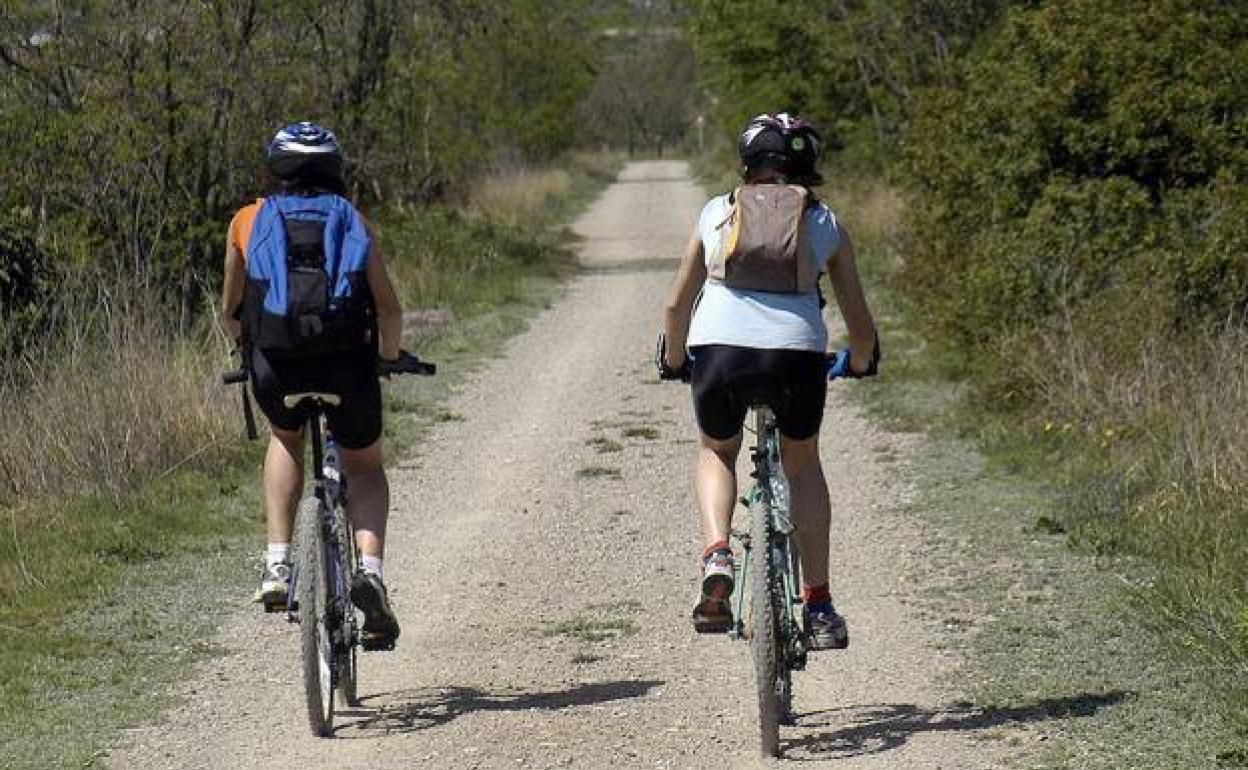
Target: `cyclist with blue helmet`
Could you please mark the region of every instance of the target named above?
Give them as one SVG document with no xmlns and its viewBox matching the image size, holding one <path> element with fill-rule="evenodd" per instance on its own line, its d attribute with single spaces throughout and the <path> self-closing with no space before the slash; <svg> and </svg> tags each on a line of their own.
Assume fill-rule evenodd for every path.
<svg viewBox="0 0 1248 770">
<path fill-rule="evenodd" d="M 850 235 L 828 206 L 810 191 L 823 182 L 816 168 L 822 141 L 818 133 L 808 122 L 787 113 L 758 115 L 748 123 L 738 139 L 744 186 L 733 194 L 712 198 L 701 212 L 664 310 L 664 338 L 657 361 L 661 378 L 689 378 L 701 437 L 695 469 L 695 490 L 704 536 L 701 591 L 691 617 L 698 632 L 727 631 L 732 625 L 733 555 L 729 546 L 732 513 L 738 497 L 735 468 L 750 399 L 766 392 L 782 437 L 781 460 L 790 489 L 802 570 L 803 614 L 808 646 L 813 649 L 844 648 L 848 643 L 848 627 L 833 605 L 828 582 L 830 499 L 817 448 L 828 378 L 827 336 L 817 284 L 819 273 L 827 273 L 849 332 L 849 350 L 837 363 L 845 376 L 873 375 L 879 352 L 876 331 L 857 272 Z M 759 201 L 792 200 L 793 224 L 786 243 L 774 248 L 765 243 L 754 251 L 771 255 L 751 264 L 749 289 L 734 283 L 723 259 L 751 234 L 741 227 L 746 194 Z M 754 224 L 754 235 L 774 227 L 779 218 L 765 211 Z M 785 276 L 764 275 L 783 260 L 788 259 Z"/>
<path fill-rule="evenodd" d="M 284 394 L 313 391 L 342 395 L 342 403 L 325 411 L 351 485 L 347 508 L 355 529 L 362 570 L 352 579 L 351 598 L 365 614 L 364 636 L 384 647 L 399 636 L 399 625 L 389 603 L 382 568 L 389 501 L 388 483 L 382 462 L 382 401 L 377 377 L 378 359 L 393 361 L 399 359 L 402 313 L 375 231 L 346 200 L 341 147 L 332 131 L 305 121 L 280 129 L 267 146 L 267 165 L 276 183 L 267 215 L 263 198 L 241 209 L 230 222 L 226 244 L 222 312 L 222 325 L 243 349 L 257 402 L 272 428 L 263 473 L 268 544 L 264 570 L 255 599 L 269 608 L 285 606 L 289 589 L 291 536 L 295 511 L 303 489 L 303 466 L 306 414 L 282 404 Z M 271 308 L 261 305 L 265 290 L 249 269 L 249 257 L 258 262 L 263 244 L 257 234 L 268 220 L 283 228 L 293 260 L 296 248 L 308 249 L 319 265 L 311 272 L 319 275 L 323 265 L 343 263 L 341 232 L 353 230 L 363 258 L 352 280 L 342 284 L 359 295 L 337 303 L 351 310 L 335 321 L 335 344 L 305 351 L 287 339 L 285 349 L 265 346 L 257 318 Z M 317 206 L 341 213 L 332 238 L 321 230 L 300 245 L 296 217 L 290 210 Z M 324 276 L 318 285 L 322 301 L 337 283 L 326 289 Z M 279 262 L 284 265 L 287 255 L 283 249 Z"/>
</svg>

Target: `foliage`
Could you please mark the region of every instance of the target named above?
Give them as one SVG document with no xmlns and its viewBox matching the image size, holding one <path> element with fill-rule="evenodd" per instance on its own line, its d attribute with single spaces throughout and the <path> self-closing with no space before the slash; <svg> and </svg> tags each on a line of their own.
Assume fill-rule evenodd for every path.
<svg viewBox="0 0 1248 770">
<path fill-rule="evenodd" d="M 973 378 L 974 428 L 1015 463 L 1059 482 L 1071 541 L 1098 554 L 1123 552 L 1148 556 L 1157 576 L 1138 591 L 1143 615 L 1188 656 L 1199 657 L 1237 699 L 1248 695 L 1248 638 L 1239 630 L 1247 600 L 1243 577 L 1248 566 L 1241 466 L 1248 461 L 1248 437 L 1243 434 L 1244 305 L 1248 292 L 1248 186 L 1248 80 L 1248 22 L 1236 4 L 1165 0 L 1124 4 L 1096 0 L 1013 7 L 998 28 L 958 62 L 958 78 L 943 87 L 923 90 L 903 138 L 905 153 L 895 175 L 909 188 L 902 263 L 893 274 L 910 309 L 952 367 Z"/>
<path fill-rule="evenodd" d="M 953 76 L 953 60 L 974 42 L 978 34 L 992 23 L 1005 0 L 836 0 L 832 2 L 773 0 L 700 0 L 692 25 L 705 85 L 716 105 L 715 116 L 720 127 L 734 137 L 751 114 L 787 109 L 804 114 L 820 127 L 832 148 L 848 148 L 857 157 L 870 159 L 894 146 L 913 109 L 915 95 L 921 87 L 948 82 Z"/>
<path fill-rule="evenodd" d="M 1235 8 L 1179 1 L 1138 3 L 1135 14 L 1104 0 L 1080 0 L 1010 13 L 1007 23 L 966 66 L 961 84 L 926 96 L 909 133 L 906 176 L 915 192 L 911 221 L 914 246 L 907 258 L 908 295 L 923 306 L 938 327 L 964 345 L 985 346 L 1004 335 L 1051 322 L 1068 327 L 1085 314 L 1094 324 L 1108 316 L 1179 327 L 1236 312 L 1248 286 L 1248 268 L 1239 255 L 1248 243 L 1248 193 L 1241 182 L 1248 173 L 1248 82 L 1239 74 L 1248 63 L 1248 21 Z"/>
<path fill-rule="evenodd" d="M 336 128 L 344 143 L 351 187 L 362 202 L 427 198 L 469 183 L 502 156 L 547 161 L 575 141 L 575 125 L 566 118 L 590 87 L 594 40 L 582 0 L 444 3 L 433 0 L 363 0 L 332 4 L 230 0 L 172 4 L 137 0 L 127 3 L 9 3 L 0 25 L 0 143 L 7 149 L 0 166 L 7 185 L 0 192 L 0 233 L 22 228 L 36 245 L 44 267 L 60 271 L 85 264 L 121 275 L 149 275 L 172 292 L 188 320 L 206 283 L 218 273 L 223 225 L 234 207 L 265 190 L 260 151 L 275 129 L 289 120 L 312 118 Z"/>
<path fill-rule="evenodd" d="M 681 147 L 695 118 L 694 114 L 698 107 L 696 65 L 692 46 L 677 25 L 681 20 L 678 16 L 651 8 L 638 10 L 622 19 L 625 24 L 607 29 L 597 79 L 582 108 L 591 140 L 626 149 L 630 155 L 638 151 L 652 150 L 662 156 L 665 147 Z"/>
</svg>

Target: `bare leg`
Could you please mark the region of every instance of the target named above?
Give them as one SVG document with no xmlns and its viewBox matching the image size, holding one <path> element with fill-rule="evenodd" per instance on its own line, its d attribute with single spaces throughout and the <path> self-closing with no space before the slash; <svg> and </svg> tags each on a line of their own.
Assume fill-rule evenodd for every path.
<svg viewBox="0 0 1248 770">
<path fill-rule="evenodd" d="M 701 515 L 705 546 L 709 547 L 717 543 L 727 541 L 730 533 L 732 513 L 736 503 L 737 493 L 735 466 L 742 439 L 741 433 L 725 442 L 702 435 L 695 471 L 695 489 L 697 504 Z"/>
<path fill-rule="evenodd" d="M 303 489 L 303 457 L 304 431 L 286 431 L 272 426 L 270 440 L 266 453 L 263 475 L 267 534 L 269 543 L 291 543 L 294 513 Z"/>
<path fill-rule="evenodd" d="M 785 474 L 789 482 L 804 587 L 824 586 L 828 583 L 830 510 L 829 494 L 818 452 L 818 437 L 799 441 L 782 437 L 781 452 Z"/>
<path fill-rule="evenodd" d="M 388 482 L 383 465 L 382 439 L 378 439 L 374 444 L 362 449 L 342 449 L 344 469 L 349 480 L 348 513 L 355 529 L 357 546 L 362 556 L 382 557 L 384 553 L 384 544 L 389 504 Z"/>
</svg>

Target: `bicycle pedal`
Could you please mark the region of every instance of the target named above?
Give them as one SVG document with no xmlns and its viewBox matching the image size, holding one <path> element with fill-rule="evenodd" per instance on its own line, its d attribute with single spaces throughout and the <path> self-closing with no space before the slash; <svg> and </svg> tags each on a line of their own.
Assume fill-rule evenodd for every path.
<svg viewBox="0 0 1248 770">
<path fill-rule="evenodd" d="M 361 638 L 360 643 L 361 649 L 366 652 L 375 652 L 380 651 L 385 652 L 394 650 L 396 646 L 396 641 L 392 639 L 373 639 Z"/>
<path fill-rule="evenodd" d="M 710 622 L 694 623 L 694 630 L 699 634 L 723 634 L 732 631 L 734 624 L 731 620 L 722 622 Z"/>
</svg>

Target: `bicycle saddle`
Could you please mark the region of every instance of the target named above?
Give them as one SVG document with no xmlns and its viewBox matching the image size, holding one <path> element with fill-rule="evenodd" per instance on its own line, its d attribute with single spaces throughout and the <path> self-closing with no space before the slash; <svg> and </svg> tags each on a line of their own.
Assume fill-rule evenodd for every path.
<svg viewBox="0 0 1248 770">
<path fill-rule="evenodd" d="M 283 397 L 283 403 L 286 408 L 291 409 L 295 408 L 305 401 L 318 402 L 324 405 L 338 407 L 342 402 L 342 398 L 339 394 L 316 392 L 289 393 Z"/>
</svg>

